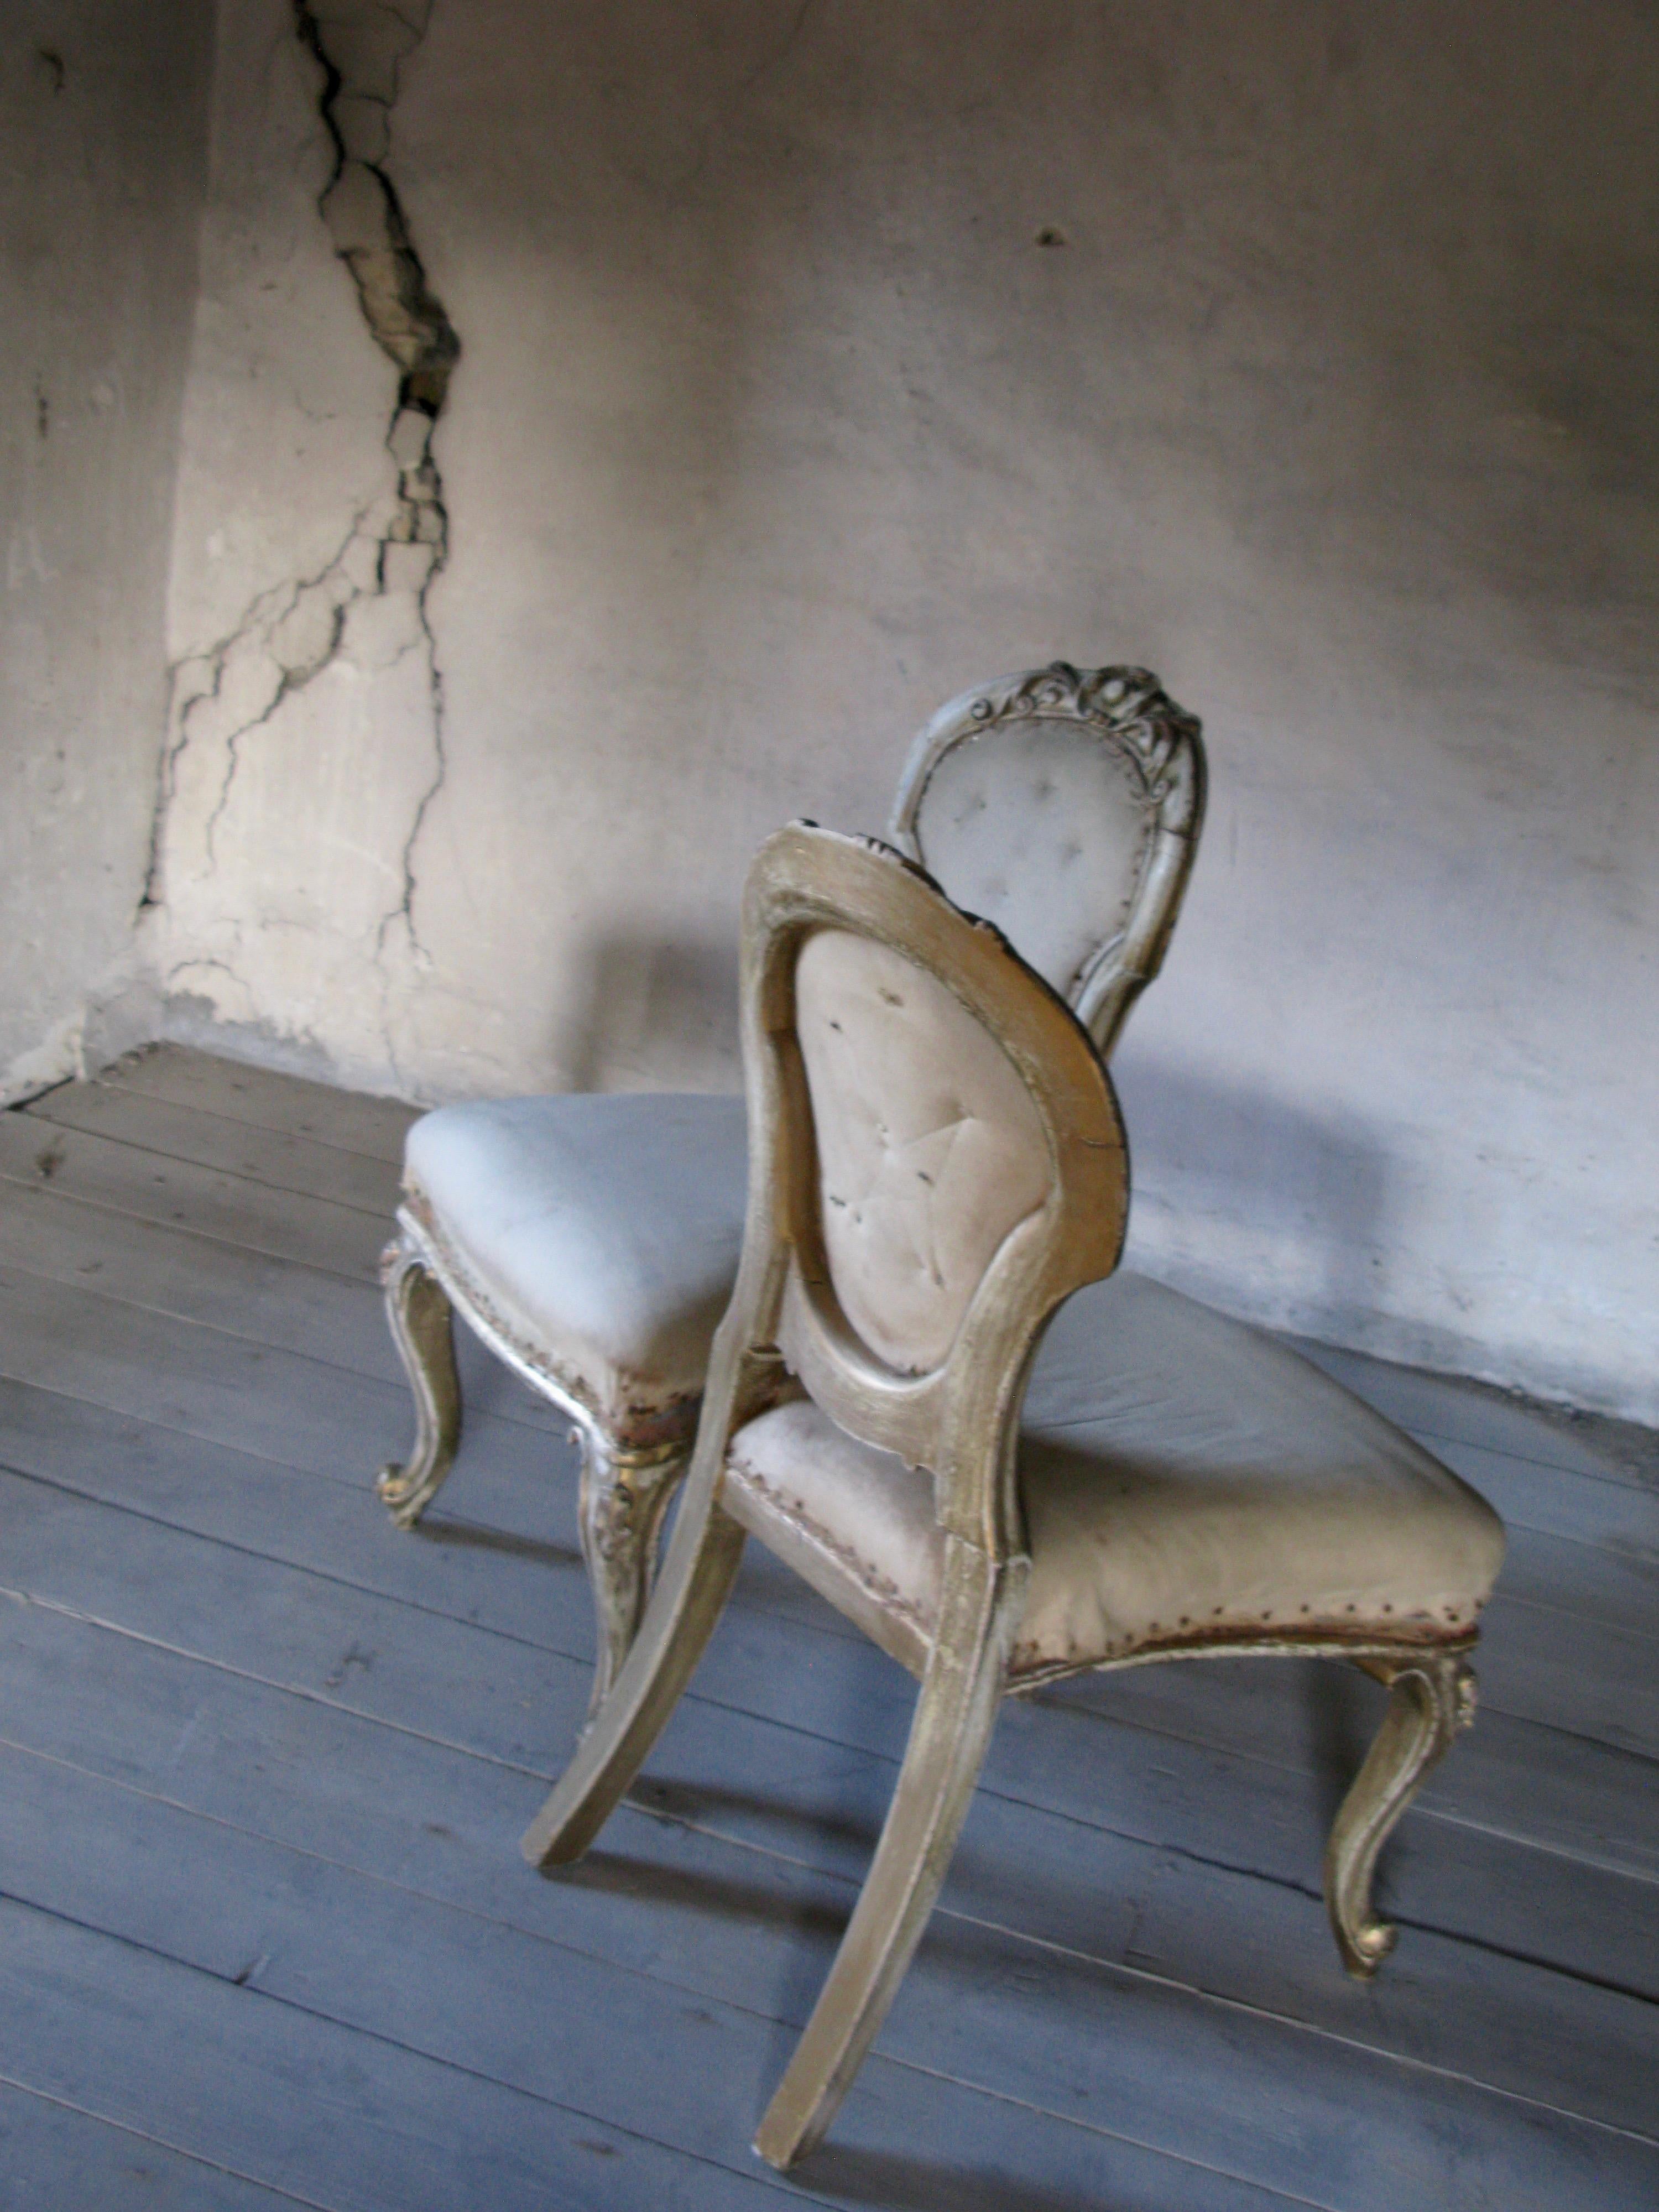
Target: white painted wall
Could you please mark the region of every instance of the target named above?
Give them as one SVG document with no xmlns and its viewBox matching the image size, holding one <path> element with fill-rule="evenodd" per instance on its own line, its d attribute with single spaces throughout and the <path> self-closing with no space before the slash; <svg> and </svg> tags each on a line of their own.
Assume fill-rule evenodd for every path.
<svg viewBox="0 0 1659 2212">
<path fill-rule="evenodd" d="M 139 8 L 114 0 L 11 0 L 0 17 L 0 237 L 4 276 L 0 337 L 0 1101 L 71 1072 L 89 989 L 125 963 L 149 854 L 164 683 L 162 629 L 179 410 L 194 295 L 196 232 L 204 187 L 212 0 Z"/>
<path fill-rule="evenodd" d="M 441 0 L 397 74 L 387 161 L 428 279 L 463 346 L 434 440 L 448 559 L 428 591 L 418 557 L 377 590 L 368 556 L 397 525 L 396 368 L 375 346 L 316 204 L 333 161 L 287 0 L 222 0 L 213 174 L 176 514 L 169 651 L 180 665 L 162 905 L 146 936 L 164 1026 L 430 1098 L 546 1085 L 730 1085 L 735 891 L 757 839 L 790 814 L 877 827 L 911 727 L 974 678 L 1051 658 L 1146 660 L 1207 724 L 1212 817 L 1181 935 L 1119 1061 L 1138 1167 L 1134 1242 L 1145 1263 L 1242 1311 L 1397 1357 L 1467 1370 L 1657 1420 L 1659 747 L 1656 743 L 1655 185 L 1648 142 L 1659 25 L 1613 0 L 1401 0 L 1401 5 L 842 0 Z M 386 65 L 380 0 L 329 0 L 325 29 L 359 90 Z"/>
</svg>

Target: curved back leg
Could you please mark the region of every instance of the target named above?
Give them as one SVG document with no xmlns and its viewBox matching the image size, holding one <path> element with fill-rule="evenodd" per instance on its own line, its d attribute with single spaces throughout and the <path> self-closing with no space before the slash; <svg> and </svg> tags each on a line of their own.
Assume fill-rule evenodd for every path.
<svg viewBox="0 0 1659 2212">
<path fill-rule="evenodd" d="M 1381 1847 L 1459 1729 L 1473 1724 L 1476 1679 L 1466 1659 L 1458 1655 L 1431 1654 L 1356 1662 L 1390 1687 L 1389 1703 L 1374 1742 L 1335 1819 L 1325 1855 L 1324 1883 L 1328 1915 L 1346 1966 L 1356 1977 L 1370 1978 L 1392 1948 L 1398 1931 L 1373 1915 L 1371 1882 Z"/>
<path fill-rule="evenodd" d="M 938 1630 L 916 1705 L 903 1765 L 870 1870 L 833 1966 L 789 2067 L 757 2131 L 754 2148 L 775 2167 L 787 2168 L 820 2142 L 884 2021 L 926 1926 L 951 1861 L 989 1742 L 1004 1686 L 1008 1654 L 1023 1607 L 1029 1562 L 1021 1559 L 1000 1568 L 986 1553 L 951 1536 Z"/>
<path fill-rule="evenodd" d="M 379 1474 L 375 1489 L 399 1528 L 413 1527 L 448 1474 L 459 1446 L 462 1425 L 462 1401 L 454 1355 L 452 1308 L 447 1294 L 416 1251 L 400 1235 L 389 1244 L 380 1262 L 389 1326 L 410 1385 L 416 1416 L 416 1437 L 406 1464 L 388 1463 Z"/>
</svg>

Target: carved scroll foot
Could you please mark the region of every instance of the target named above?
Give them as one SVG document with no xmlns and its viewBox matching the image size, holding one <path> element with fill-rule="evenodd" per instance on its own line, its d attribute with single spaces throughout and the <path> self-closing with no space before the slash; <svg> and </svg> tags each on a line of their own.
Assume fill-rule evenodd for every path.
<svg viewBox="0 0 1659 2212">
<path fill-rule="evenodd" d="M 1461 1655 L 1425 1655 L 1358 1662 L 1391 1689 L 1390 1699 L 1377 1735 L 1335 1819 L 1325 1856 L 1324 1886 L 1329 1917 L 1346 1966 L 1356 1977 L 1370 1978 L 1395 1945 L 1397 1929 L 1372 1913 L 1371 1885 L 1378 1854 L 1396 1823 L 1459 1729 L 1472 1724 L 1475 1704 L 1474 1673 Z"/>
<path fill-rule="evenodd" d="M 584 1433 L 579 1509 L 580 1538 L 596 1613 L 596 1666 L 588 1718 L 596 1715 L 639 1630 L 655 1571 L 662 1524 L 668 1504 L 690 1462 L 689 1445 L 634 1453 L 611 1447 L 604 1437 L 591 1431 Z"/>
<path fill-rule="evenodd" d="M 451 1470 L 461 1434 L 462 1403 L 453 1350 L 452 1308 L 443 1289 L 411 1247 L 400 1237 L 388 1247 L 380 1262 L 389 1325 L 410 1384 L 416 1414 L 416 1436 L 412 1453 L 405 1465 L 387 1464 L 377 1477 L 376 1490 L 399 1528 L 412 1528 Z"/>
</svg>

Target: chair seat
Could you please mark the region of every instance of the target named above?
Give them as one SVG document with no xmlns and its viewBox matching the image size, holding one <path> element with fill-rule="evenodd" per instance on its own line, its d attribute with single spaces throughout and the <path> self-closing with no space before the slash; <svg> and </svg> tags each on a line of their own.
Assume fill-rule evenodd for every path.
<svg viewBox="0 0 1659 2212">
<path fill-rule="evenodd" d="M 746 1122 L 741 1097 L 665 1094 L 574 1094 L 461 1103 L 429 1113 L 410 1127 L 404 1149 L 406 1206 L 439 1258 L 451 1289 L 509 1340 L 523 1358 L 600 1416 L 619 1445 L 637 1448 L 667 1441 L 693 1427 L 714 1332 L 732 1292 L 742 1242 L 746 1195 Z"/>
<path fill-rule="evenodd" d="M 1152 1651 L 1232 1640 L 1457 1642 L 1471 1635 L 1503 1558 L 1502 1523 L 1476 1493 L 1400 1431 L 1296 1354 L 1257 1332 L 1149 1279 L 1122 1272 L 1077 1292 L 1053 1320 L 1025 1399 L 1018 1463 L 1033 1570 L 1010 1674 L 1028 1682 Z M 741 1428 L 732 1442 L 725 1489 L 734 1514 L 908 1664 L 925 1650 L 938 1605 L 945 1540 L 934 1519 L 932 1476 L 848 1436 L 808 1400 L 776 1407 Z"/>
</svg>

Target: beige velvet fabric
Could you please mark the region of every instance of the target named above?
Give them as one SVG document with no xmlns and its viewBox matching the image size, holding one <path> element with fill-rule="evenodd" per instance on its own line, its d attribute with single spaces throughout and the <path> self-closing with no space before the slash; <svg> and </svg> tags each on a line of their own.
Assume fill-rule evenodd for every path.
<svg viewBox="0 0 1659 2212">
<path fill-rule="evenodd" d="M 1000 1046 L 945 984 L 889 946 L 846 931 L 820 929 L 804 945 L 796 969 L 796 1025 L 811 1094 L 819 1164 L 823 1236 L 835 1293 L 852 1328 L 888 1364 L 903 1373 L 929 1372 L 944 1360 L 988 1266 L 1010 1230 L 1043 1204 L 1052 1178 L 1047 1141 L 1029 1092 Z"/>
<path fill-rule="evenodd" d="M 1148 1279 L 1122 1272 L 1073 1296 L 1050 1327 L 1028 1391 L 1018 1462 L 1033 1569 L 1011 1672 L 1027 1680 L 1204 1638 L 1340 1636 L 1451 1638 L 1473 1628 L 1502 1562 L 1502 1523 L 1474 1492 L 1381 1416 L 1282 1346 Z M 733 1438 L 727 1479 L 810 1526 L 819 1551 L 859 1592 L 854 1612 L 873 1602 L 930 1621 L 937 1607 L 942 1554 L 929 1475 L 847 1436 L 808 1401 L 763 1414 Z"/>
<path fill-rule="evenodd" d="M 729 1503 L 747 1527 L 813 1585 L 884 1643 L 882 1616 L 896 1617 L 925 1644 L 938 1610 L 942 1551 L 932 1514 L 932 1477 L 907 1468 L 891 1455 L 864 1446 L 830 1420 L 808 1399 L 780 1407 L 737 1432 L 728 1450 Z"/>
<path fill-rule="evenodd" d="M 1060 994 L 1069 998 L 1097 950 L 1117 936 L 1126 925 L 1154 827 L 1152 812 L 1134 769 L 1116 746 L 1095 738 L 1074 720 L 1033 716 L 1028 722 L 1001 721 L 984 739 L 965 738 L 945 754 L 929 776 L 916 817 L 915 834 L 927 867 L 957 904 L 994 921 Z"/>
<path fill-rule="evenodd" d="M 406 1138 L 404 1181 L 410 1204 L 461 1285 L 532 1361 L 580 1392 L 624 1441 L 647 1442 L 653 1418 L 700 1398 L 713 1337 L 736 1276 L 746 1206 L 746 1128 L 742 1098 L 653 1094 L 540 1096 L 459 1104 L 424 1115 Z"/>
</svg>

